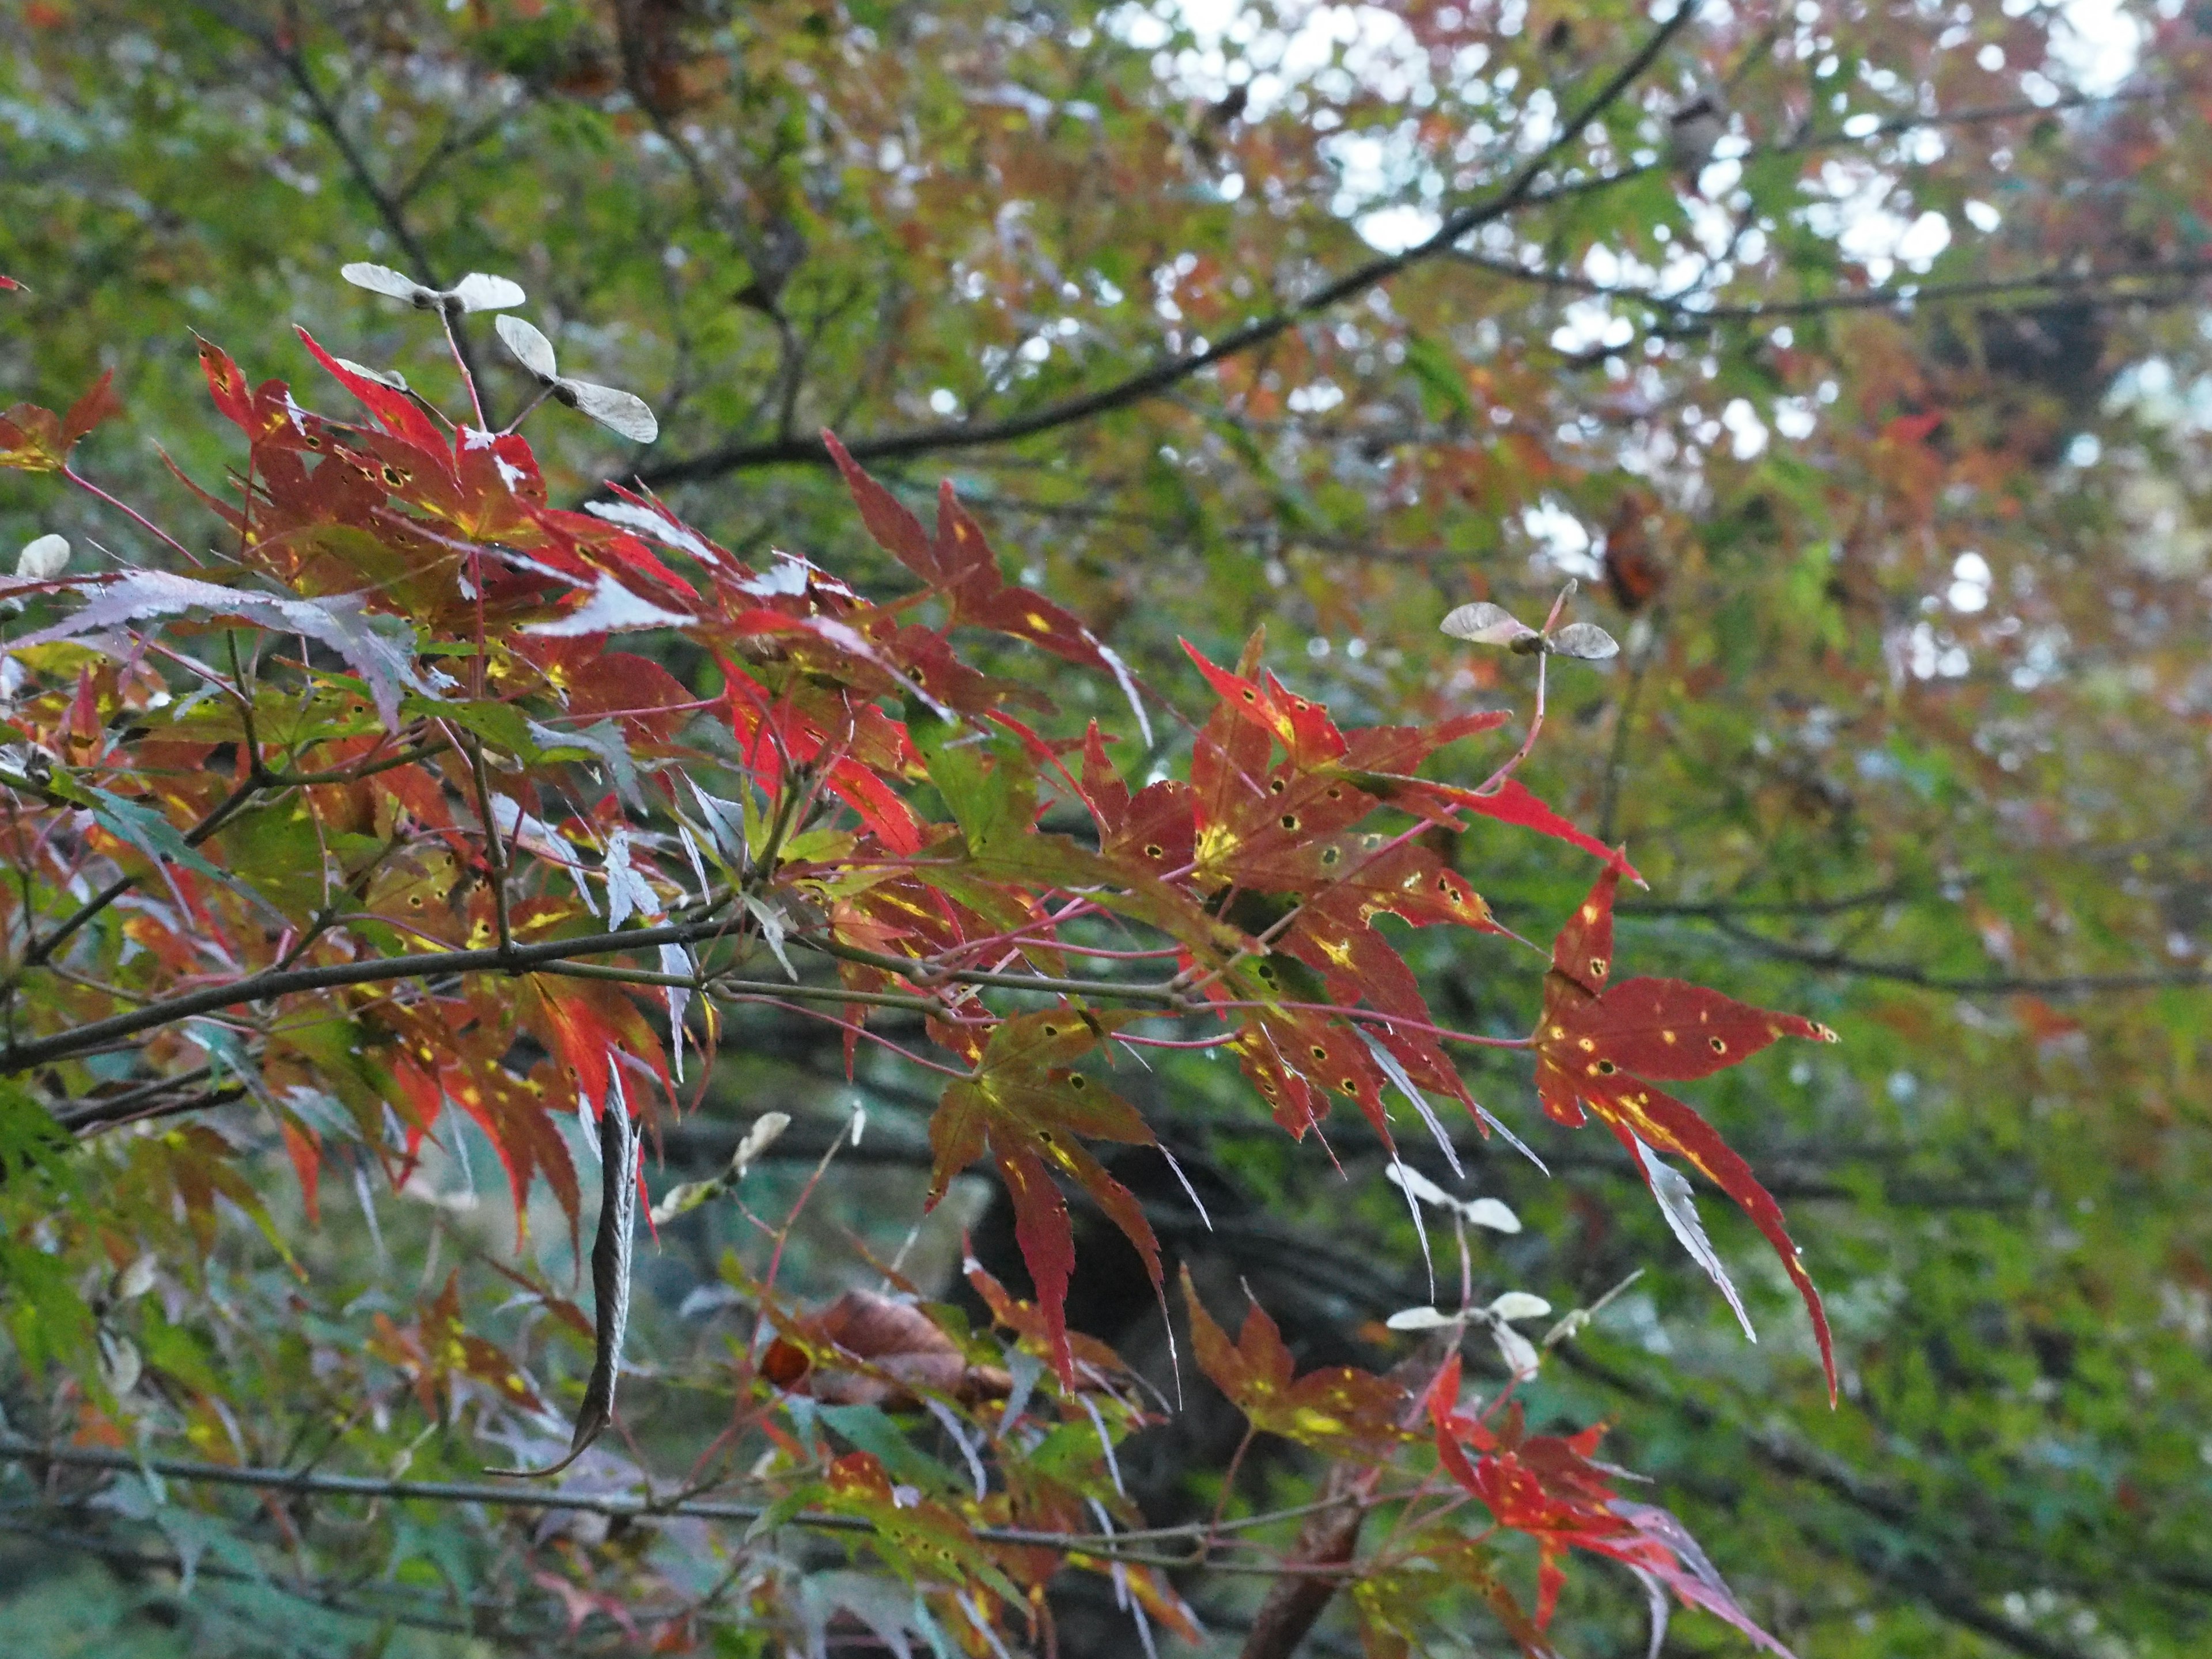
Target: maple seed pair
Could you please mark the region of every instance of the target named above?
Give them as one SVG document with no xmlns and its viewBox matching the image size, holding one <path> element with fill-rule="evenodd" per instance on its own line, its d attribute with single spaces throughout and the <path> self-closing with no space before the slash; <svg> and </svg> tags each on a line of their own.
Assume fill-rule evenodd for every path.
<svg viewBox="0 0 2212 1659">
<path fill-rule="evenodd" d="M 643 400 L 627 392 L 560 375 L 552 345 L 540 331 L 520 319 L 502 315 L 496 319 L 496 331 L 511 354 L 538 383 L 544 394 L 637 443 L 652 443 L 658 436 L 657 419 Z"/>
<path fill-rule="evenodd" d="M 1501 645 L 1517 654 L 1534 655 L 1558 654 L 1595 662 L 1616 656 L 1620 646 L 1606 630 L 1593 623 L 1573 623 L 1562 628 L 1554 627 L 1559 613 L 1579 585 L 1571 578 L 1555 603 L 1543 630 L 1530 628 L 1495 604 L 1480 601 L 1454 609 L 1440 623 L 1442 633 L 1477 644 Z"/>
<path fill-rule="evenodd" d="M 521 319 L 501 315 L 494 325 L 504 345 L 549 397 L 637 443 L 652 443 L 658 436 L 658 420 L 643 400 L 627 392 L 561 375 L 552 345 L 544 333 Z M 433 289 L 386 266 L 356 261 L 342 267 L 340 276 L 351 285 L 404 301 L 421 310 L 438 312 L 447 320 L 477 311 L 504 311 L 525 303 L 525 290 L 510 279 L 479 272 L 468 273 L 450 289 Z M 402 392 L 409 390 L 404 379 L 396 374 L 349 363 L 345 367 Z"/>
</svg>

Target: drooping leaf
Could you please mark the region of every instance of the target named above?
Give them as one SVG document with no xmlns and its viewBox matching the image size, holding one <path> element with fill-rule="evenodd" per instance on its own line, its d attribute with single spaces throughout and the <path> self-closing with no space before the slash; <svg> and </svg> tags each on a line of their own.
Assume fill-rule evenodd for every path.
<svg viewBox="0 0 2212 1659">
<path fill-rule="evenodd" d="M 995 1160 L 1014 1210 L 1017 1238 L 1038 1297 L 1054 1367 L 1071 1387 L 1075 1375 L 1065 1322 L 1065 1303 L 1074 1261 L 1070 1213 L 1054 1176 L 1074 1180 L 1129 1239 L 1159 1293 L 1164 1285 L 1157 1240 L 1136 1200 L 1082 1144 L 1082 1137 L 1134 1145 L 1152 1145 L 1153 1134 L 1134 1108 L 1067 1063 L 1088 1053 L 1124 1015 L 1103 1015 L 1065 1002 L 1058 1008 L 1005 1019 L 993 1029 L 971 1078 L 949 1085 L 929 1127 L 933 1160 L 929 1203 L 940 1201 L 956 1174 L 988 1150 Z"/>
<path fill-rule="evenodd" d="M 761 1373 L 781 1387 L 799 1389 L 825 1403 L 871 1404 L 896 1408 L 913 1405 L 918 1389 L 967 1401 L 1005 1398 L 1012 1390 L 1012 1378 L 1002 1368 L 975 1364 L 929 1315 L 917 1305 L 857 1289 L 847 1292 L 817 1316 L 779 1334 L 762 1355 Z"/>
</svg>

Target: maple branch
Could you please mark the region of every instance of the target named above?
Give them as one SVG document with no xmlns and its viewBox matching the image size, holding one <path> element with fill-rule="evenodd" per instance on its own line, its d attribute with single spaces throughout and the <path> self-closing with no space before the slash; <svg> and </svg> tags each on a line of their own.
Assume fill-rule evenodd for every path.
<svg viewBox="0 0 2212 1659">
<path fill-rule="evenodd" d="M 55 1121 L 64 1130 L 80 1138 L 124 1126 L 210 1109 L 243 1098 L 247 1092 L 243 1085 L 228 1085 L 174 1098 L 161 1098 L 187 1079 L 163 1079 L 117 1096 L 95 1097 L 85 1103 L 83 1110 L 55 1113 Z M 209 1075 L 204 1067 L 197 1076 Z"/>
<path fill-rule="evenodd" d="M 1912 890 L 1905 881 L 1892 881 L 1873 888 L 1827 899 L 1778 900 L 1651 901 L 1616 903 L 1615 917 L 1666 918 L 1681 917 L 1711 921 L 1749 915 L 1779 915 L 1795 917 L 1825 917 L 1905 901 L 1912 896 Z"/>
<path fill-rule="evenodd" d="M 554 975 L 637 985 L 684 988 L 702 994 L 734 998 L 828 1002 L 897 1008 L 939 1016 L 945 1009 L 939 1001 L 921 996 L 849 989 L 842 987 L 735 979 L 712 973 L 685 975 L 626 967 L 557 961 L 537 970 Z"/>
<path fill-rule="evenodd" d="M 378 982 L 475 973 L 524 974 L 585 957 L 674 944 L 692 945 L 726 935 L 731 923 L 725 918 L 708 919 L 523 945 L 428 951 L 365 960 L 263 972 L 180 994 L 38 1040 L 0 1047 L 0 1075 L 11 1074 L 90 1051 L 132 1036 L 198 1014 L 299 993 Z M 885 969 L 922 982 L 937 980 L 1060 995 L 1103 996 L 1181 1010 L 1188 998 L 1173 985 L 1139 985 L 965 969 L 933 969 L 927 963 L 869 951 L 812 935 L 800 935 L 803 943 L 826 954 Z M 776 996 L 788 996 L 799 988 L 773 986 Z M 617 970 L 630 979 L 649 971 Z"/>
<path fill-rule="evenodd" d="M 269 770 L 262 763 L 258 743 L 252 740 L 252 716 L 248 704 L 244 720 L 250 752 L 250 775 L 191 828 L 181 833 L 185 847 L 197 848 L 222 828 L 262 792 L 332 783 L 350 783 L 429 757 L 447 745 L 438 744 L 402 750 L 396 754 L 353 766 L 307 774 Z M 44 939 L 34 944 L 15 969 L 0 984 L 0 993 L 14 988 L 25 969 L 46 965 L 60 945 L 137 884 L 138 876 L 125 872 L 92 896 Z M 30 780 L 0 773 L 0 786 L 43 794 Z"/>
<path fill-rule="evenodd" d="M 25 970 L 45 965 L 61 945 L 137 884 L 137 876 L 125 872 L 96 893 L 44 939 L 27 950 L 5 983 L 12 988 Z M 258 788 L 258 756 L 253 771 L 181 837 L 186 848 L 198 847 L 219 830 L 250 800 Z"/>
<path fill-rule="evenodd" d="M 605 1492 L 471 1482 L 430 1481 L 204 1462 L 78 1446 L 47 1447 L 15 1438 L 0 1438 L 0 1462 L 82 1468 L 125 1474 L 152 1474 L 189 1483 L 234 1486 L 257 1491 L 411 1502 L 479 1504 L 494 1509 L 579 1512 L 623 1519 L 686 1518 L 750 1523 L 775 1513 L 775 1506 L 684 1498 L 664 1500 Z M 1116 1545 L 1204 1543 L 1207 1523 L 1194 1522 L 1170 1527 L 1089 1534 L 995 1526 L 974 1528 L 971 1534 L 977 1541 L 1076 1551 L 1096 1559 L 1192 1565 L 1185 1558 L 1133 1554 Z M 776 1517 L 777 1524 L 825 1532 L 872 1534 L 880 1529 L 868 1516 L 807 1510 Z M 1325 1505 L 1310 1503 L 1222 1524 L 1219 1531 L 1251 1530 L 1314 1513 Z M 1395 1502 L 1402 1493 L 1377 1494 L 1374 1503 Z M 1273 1565 L 1254 1564 L 1245 1570 L 1273 1573 Z M 1237 1563 L 1218 1563 L 1216 1570 L 1237 1571 Z"/>
<path fill-rule="evenodd" d="M 1207 369 L 1267 343 L 1302 323 L 1447 252 L 1462 236 L 1545 198 L 1536 185 L 1553 160 L 1640 78 L 1696 15 L 1699 0 L 1684 0 L 1671 17 L 1656 27 L 1637 52 L 1581 104 L 1561 118 L 1555 137 L 1493 193 L 1449 215 L 1427 240 L 1399 252 L 1370 258 L 1279 310 L 1247 322 L 1200 349 L 1170 354 L 1112 385 L 991 422 L 952 422 L 850 441 L 845 448 L 861 462 L 993 446 L 1036 435 L 1152 399 Z M 638 477 L 650 487 L 695 481 L 741 470 L 789 464 L 830 465 L 830 455 L 817 436 L 792 437 L 734 446 L 641 469 Z"/>
<path fill-rule="evenodd" d="M 1120 525 L 1189 545 L 1201 532 L 1225 541 L 1260 544 L 1284 553 L 1305 549 L 1355 558 L 1397 561 L 1425 564 L 1466 560 L 1468 549 L 1444 545 L 1388 545 L 1362 536 L 1312 532 L 1286 526 L 1275 520 L 1261 520 L 1208 528 L 1195 520 L 1170 519 L 1101 506 L 1034 501 L 1008 495 L 971 498 L 969 503 L 975 510 L 1075 523 Z M 925 495 L 919 486 L 908 485 L 916 495 Z M 927 500 L 934 501 L 934 485 L 927 491 Z"/>
<path fill-rule="evenodd" d="M 296 993 L 354 985 L 477 972 L 521 974 L 571 957 L 611 953 L 669 944 L 693 944 L 727 933 L 727 920 L 714 919 L 507 947 L 439 951 L 257 974 L 206 987 L 40 1040 L 0 1048 L 0 1075 L 14 1073 L 106 1046 L 123 1038 L 195 1015 Z"/>
<path fill-rule="evenodd" d="M 125 515 L 143 530 L 179 554 L 195 567 L 203 567 L 205 562 L 192 552 L 175 537 L 155 524 L 137 510 L 76 471 L 72 465 L 65 460 L 60 471 L 66 480 Z"/>
<path fill-rule="evenodd" d="M 793 935 L 810 946 L 832 957 L 887 971 L 917 982 L 951 981 L 978 986 L 1065 995 L 1103 996 L 1127 1002 L 1146 1002 L 1182 1012 L 1190 1002 L 1187 991 L 1173 983 L 1131 984 L 1107 980 L 1079 979 L 933 966 L 927 961 L 872 951 L 813 933 Z"/>
<path fill-rule="evenodd" d="M 1290 1659 L 1339 1590 L 1339 1580 L 1334 1577 L 1302 1573 L 1280 1576 L 1261 1602 L 1241 1650 L 1240 1659 Z M 1351 1565 L 1368 1508 L 1359 1501 L 1358 1487 L 1376 1472 L 1345 1461 L 1332 1465 L 1322 1488 L 1327 1508 L 1317 1511 L 1301 1531 L 1295 1553 L 1301 1565 L 1344 1569 Z"/>
<path fill-rule="evenodd" d="M 1802 945 L 1767 937 L 1717 914 L 1705 919 L 1729 939 L 1768 957 L 1822 971 L 1891 981 L 1935 991 L 1963 995 L 2033 994 L 2048 996 L 2076 996 L 2097 993 L 2212 986 L 2212 964 L 2114 973 L 2086 973 L 2042 976 L 2028 975 L 1954 975 L 1941 974 L 1912 963 L 1864 960 L 1829 947 Z"/>
</svg>

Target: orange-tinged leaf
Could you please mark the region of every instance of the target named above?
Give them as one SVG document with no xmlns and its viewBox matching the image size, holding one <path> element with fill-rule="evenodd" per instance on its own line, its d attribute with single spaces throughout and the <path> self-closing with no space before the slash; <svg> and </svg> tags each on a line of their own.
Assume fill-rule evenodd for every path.
<svg viewBox="0 0 2212 1659">
<path fill-rule="evenodd" d="M 123 413 L 124 405 L 112 389 L 113 370 L 106 370 L 96 382 L 81 396 L 63 417 L 61 433 L 64 452 L 101 423 Z"/>
<path fill-rule="evenodd" d="M 17 404 L 9 408 L 0 418 L 0 467 L 38 472 L 58 471 L 63 465 L 66 449 L 62 441 L 60 418 L 49 410 L 28 404 Z"/>
<path fill-rule="evenodd" d="M 1294 1362 L 1275 1322 L 1255 1301 L 1249 1305 L 1239 1338 L 1233 1346 L 1199 1297 L 1186 1267 L 1182 1281 L 1196 1358 L 1201 1370 L 1258 1430 L 1334 1453 L 1385 1453 L 1412 1436 L 1403 1422 L 1410 1401 L 1403 1388 L 1388 1379 L 1350 1366 L 1323 1368 L 1294 1377 Z"/>
</svg>

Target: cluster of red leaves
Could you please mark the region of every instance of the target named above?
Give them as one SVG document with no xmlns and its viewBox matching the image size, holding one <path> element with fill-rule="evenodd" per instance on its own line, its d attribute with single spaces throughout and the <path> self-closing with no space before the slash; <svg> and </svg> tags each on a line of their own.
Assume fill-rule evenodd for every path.
<svg viewBox="0 0 2212 1659">
<path fill-rule="evenodd" d="M 1119 1366 L 1065 1323 L 1073 1237 L 1064 1182 L 1079 1188 L 1127 1237 L 1164 1297 L 1162 1255 L 1141 1206 L 1086 1144 L 1153 1145 L 1152 1127 L 1095 1074 L 1158 1020 L 1211 1031 L 1292 1136 L 1317 1133 L 1343 1101 L 1390 1147 L 1394 1090 L 1442 1137 L 1428 1095 L 1451 1098 L 1489 1127 L 1448 1051 L 1465 1036 L 1440 1026 L 1381 921 L 1504 934 L 1438 845 L 1479 817 L 1548 836 L 1606 860 L 1597 887 L 1559 936 L 1532 1048 L 1544 1110 L 1568 1125 L 1594 1110 L 1621 1137 L 1686 1242 L 1703 1237 L 1656 1152 L 1683 1156 L 1744 1206 L 1802 1289 L 1833 1382 L 1826 1322 L 1771 1197 L 1701 1118 L 1650 1081 L 1701 1077 L 1814 1025 L 1669 980 L 1607 984 L 1614 887 L 1632 869 L 1498 769 L 1479 788 L 1418 775 L 1443 750 L 1502 726 L 1502 712 L 1348 732 L 1263 668 L 1256 637 L 1232 671 L 1187 647 L 1216 702 L 1193 738 L 1188 781 L 1124 781 L 1100 729 L 1056 740 L 1008 711 L 1049 705 L 962 660 L 954 631 L 981 627 L 1113 678 L 1146 726 L 1140 688 L 1125 665 L 1062 606 L 1005 580 L 981 528 L 946 488 L 930 529 L 829 441 L 868 532 L 921 586 L 879 604 L 799 557 L 754 569 L 647 497 L 618 489 L 583 513 L 554 507 L 526 441 L 443 421 L 396 382 L 335 357 L 302 333 L 309 351 L 370 418 L 320 416 L 209 344 L 200 353 L 215 405 L 247 441 L 228 495 L 194 489 L 231 534 L 219 571 L 18 579 L 15 597 L 83 601 L 14 647 L 51 681 L 18 700 L 7 729 L 40 763 L 20 781 L 9 845 L 28 893 L 137 889 L 130 905 L 19 919 L 76 963 L 24 1007 L 16 1050 L 70 1063 L 76 1030 L 152 1030 L 144 1062 L 179 1073 L 208 1054 L 273 1115 L 313 1207 L 328 1137 L 347 1136 L 404 1182 L 451 1106 L 498 1149 L 519 1218 L 541 1176 L 574 1229 L 582 1199 L 560 1114 L 648 1115 L 676 1098 L 688 1009 L 714 1037 L 713 998 L 775 1000 L 733 973 L 760 950 L 826 963 L 849 1054 L 882 1002 L 918 1007 L 954 1072 L 931 1123 L 932 1201 L 986 1155 L 1008 1189 L 1034 1302 L 977 1281 L 1000 1322 L 1048 1362 L 1071 1402 Z M 1443 1466 L 1507 1528 L 1538 1537 L 1545 1568 L 1534 1629 L 1549 1619 L 1562 1550 L 1611 1554 L 1742 1624 L 1680 1529 L 1613 1497 L 1582 1437 L 1559 1441 L 1457 1416 L 1455 1359 L 1426 1395 Z M 762 1374 L 829 1409 L 978 1404 L 1013 1392 L 1012 1375 L 904 1304 L 851 1297 L 812 1318 L 784 1315 Z M 1279 1333 L 1256 1308 L 1234 1345 L 1190 1297 L 1199 1363 L 1261 1429 L 1341 1456 L 1395 1458 L 1416 1441 L 1419 1401 L 1401 1383 L 1349 1369 L 1296 1377 Z M 837 1461 L 816 1498 L 873 1523 L 913 1565 L 1024 1601 L 969 1522 L 1086 1526 L 1079 1486 L 1010 1464 L 1007 1494 L 962 1516 L 906 1500 L 862 1450 Z M 536 1406 L 519 1369 L 465 1327 L 453 1280 L 410 1327 L 381 1324 L 376 1349 L 433 1407 L 467 1380 L 507 1406 Z M 115 405 L 105 380 L 65 416 L 20 405 L 0 422 L 0 465 L 51 472 Z M 160 1018 L 164 1005 L 219 1007 L 224 986 L 268 1012 L 253 1042 L 216 1045 Z M 641 629 L 677 629 L 714 665 L 714 684 L 695 690 L 611 638 Z M 191 1131 L 167 1177 L 195 1218 L 240 1179 Z M 599 1372 L 610 1397 L 624 1241 L 602 1241 Z M 258 631 L 255 651 L 203 664 L 188 644 L 207 625 Z M 1174 961 L 1165 980 L 1069 976 L 1085 958 Z M 186 667 L 214 689 L 171 708 L 161 665 Z M 1054 797 L 1088 814 L 1087 836 L 1041 827 Z M 1148 1577 L 1129 1591 L 1176 1625 L 1181 1603 Z M 638 972 L 574 963 L 653 950 Z M 1006 1010 L 1003 993 L 1049 994 L 1051 1007 Z"/>
<path fill-rule="evenodd" d="M 1560 1561 L 1568 1550 L 1580 1550 L 1620 1561 L 1662 1583 L 1685 1603 L 1718 1615 L 1764 1648 L 1789 1658 L 1789 1651 L 1745 1616 L 1720 1577 L 1680 1523 L 1662 1508 L 1626 1502 L 1616 1496 L 1612 1472 L 1592 1461 L 1605 1431 L 1601 1424 L 1568 1437 L 1528 1433 L 1517 1402 L 1496 1413 L 1497 1426 L 1458 1410 L 1462 1378 L 1456 1353 L 1438 1371 L 1425 1397 L 1440 1463 L 1454 1480 L 1484 1504 L 1501 1528 L 1534 1538 L 1540 1551 L 1534 1626 L 1540 1631 L 1549 1623 L 1565 1577 Z"/>
<path fill-rule="evenodd" d="M 1186 1273 L 1184 1289 L 1198 1364 L 1257 1431 L 1274 1435 L 1339 1459 L 1364 1472 L 1348 1497 L 1373 1504 L 1383 1474 L 1402 1463 L 1425 1418 L 1440 1471 L 1485 1506 L 1497 1528 L 1531 1539 L 1539 1551 L 1537 1591 L 1533 1615 L 1485 1566 L 1468 1572 L 1509 1633 L 1532 1656 L 1551 1652 L 1541 1634 L 1551 1622 L 1565 1578 L 1563 1559 L 1575 1549 L 1620 1561 L 1673 1592 L 1681 1601 L 1720 1617 L 1784 1659 L 1789 1653 L 1749 1619 L 1686 1528 L 1665 1510 L 1620 1498 L 1612 1471 L 1593 1461 L 1605 1430 L 1599 1425 L 1569 1437 L 1528 1433 L 1520 1405 L 1502 1396 L 1485 1413 L 1462 1411 L 1462 1365 L 1455 1350 L 1442 1359 L 1425 1389 L 1351 1367 L 1325 1368 L 1300 1376 L 1273 1321 L 1254 1304 L 1233 1346 L 1196 1294 Z M 1364 1615 L 1383 1622 L 1393 1565 L 1387 1555 L 1363 1565 Z M 1369 1632 L 1376 1651 L 1403 1651 L 1397 1641 L 1378 1641 L 1379 1630 Z"/>
</svg>

